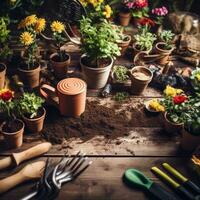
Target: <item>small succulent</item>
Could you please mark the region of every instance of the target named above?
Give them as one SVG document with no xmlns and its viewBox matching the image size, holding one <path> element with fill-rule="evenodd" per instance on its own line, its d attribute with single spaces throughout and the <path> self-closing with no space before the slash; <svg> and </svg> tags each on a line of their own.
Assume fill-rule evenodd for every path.
<svg viewBox="0 0 200 200">
<path fill-rule="evenodd" d="M 172 47 L 172 41 L 175 35 L 171 30 L 164 30 L 159 34 L 159 38 L 160 38 L 162 42 L 166 43 L 165 48 L 167 49 L 171 49 Z"/>
</svg>

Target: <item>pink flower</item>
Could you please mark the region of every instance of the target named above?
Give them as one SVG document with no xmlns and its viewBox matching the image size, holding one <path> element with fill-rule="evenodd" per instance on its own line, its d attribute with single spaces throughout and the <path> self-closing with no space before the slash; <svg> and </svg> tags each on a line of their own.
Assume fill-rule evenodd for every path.
<svg viewBox="0 0 200 200">
<path fill-rule="evenodd" d="M 127 3 L 126 4 L 126 5 L 129 9 L 133 8 L 134 4 L 133 2 L 129 2 Z"/>
<path fill-rule="evenodd" d="M 164 16 L 168 14 L 168 12 L 167 8 L 163 6 L 164 7 L 156 8 L 152 9 L 152 14 L 154 14 L 158 16 Z"/>
<path fill-rule="evenodd" d="M 148 6 L 148 0 L 135 0 L 134 3 L 134 7 L 137 8 L 143 8 Z"/>
</svg>

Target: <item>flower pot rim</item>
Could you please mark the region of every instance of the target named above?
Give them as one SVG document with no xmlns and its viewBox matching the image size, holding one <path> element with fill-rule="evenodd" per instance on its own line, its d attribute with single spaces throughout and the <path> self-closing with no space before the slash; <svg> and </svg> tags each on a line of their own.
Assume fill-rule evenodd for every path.
<svg viewBox="0 0 200 200">
<path fill-rule="evenodd" d="M 110 64 L 102 68 L 97 68 L 89 67 L 86 65 L 82 63 L 82 59 L 88 56 L 86 55 L 88 54 L 83 54 L 82 56 L 81 54 L 80 63 L 81 65 L 88 69 L 95 71 L 99 71 L 101 69 L 106 69 L 110 67 L 110 65 L 113 65 L 114 61 L 115 60 L 111 57 L 107 57 L 110 58 L 111 61 Z"/>
<path fill-rule="evenodd" d="M 158 46 L 160 45 L 164 45 L 167 43 L 163 42 L 158 42 L 157 44 L 156 42 L 156 46 L 155 44 L 156 49 L 160 51 L 164 52 L 168 53 L 166 52 L 171 52 L 173 50 L 173 46 L 171 49 L 163 49 Z"/>
<path fill-rule="evenodd" d="M 40 117 L 32 119 L 30 118 L 26 118 L 28 117 L 23 116 L 24 119 L 28 121 L 33 121 L 31 122 L 36 121 L 37 121 L 41 119 L 46 116 L 46 109 L 44 107 L 40 107 L 43 109 L 43 113 Z"/>
<path fill-rule="evenodd" d="M 3 66 L 4 69 L 0 70 L 0 72 L 5 72 L 3 71 L 7 70 L 7 67 L 5 63 L 1 63 L 0 61 L 0 66 Z"/>
<path fill-rule="evenodd" d="M 140 81 L 143 82 L 147 82 L 151 80 L 152 80 L 153 76 L 153 72 L 152 74 L 151 69 L 150 71 L 147 67 L 143 66 L 137 66 L 133 67 L 130 71 L 130 75 L 134 77 L 135 79 Z M 137 69 L 143 69 L 147 71 L 150 75 L 148 80 L 142 80 L 138 79 L 133 76 L 133 71 Z"/>
<path fill-rule="evenodd" d="M 15 119 L 15 121 L 17 121 L 21 123 L 22 125 L 22 126 L 18 131 L 11 133 L 3 131 L 2 130 L 2 129 L 6 122 L 3 122 L 2 126 L 1 124 L 1 131 L 3 135 L 17 135 L 20 131 L 24 129 L 25 125 L 23 121 L 19 119 Z"/>
<path fill-rule="evenodd" d="M 124 11 L 121 10 L 119 13 L 120 16 L 124 16 L 129 17 L 131 16 L 131 11 L 130 10 Z"/>
<path fill-rule="evenodd" d="M 153 48 L 154 47 L 148 48 L 150 49 L 144 50 L 138 49 L 136 45 L 135 44 L 134 42 L 132 46 L 134 48 L 132 49 L 142 52 L 149 53 Z"/>
<path fill-rule="evenodd" d="M 54 57 L 59 55 L 57 54 L 59 53 L 52 53 L 50 56 L 50 61 L 56 63 L 65 63 L 71 60 L 71 58 L 69 54 L 65 52 L 65 55 L 69 56 L 68 57 L 68 59 L 64 61 L 58 62 L 53 60 Z"/>
<path fill-rule="evenodd" d="M 38 62 L 35 63 L 39 65 L 34 69 L 27 70 L 29 69 L 25 70 L 27 69 L 23 69 L 20 67 L 18 67 L 18 70 L 23 72 L 27 73 L 35 71 L 40 71 L 41 69 L 40 63 Z"/>
<path fill-rule="evenodd" d="M 165 120 L 174 125 L 184 125 L 184 123 L 183 122 L 179 123 L 171 122 L 167 117 L 167 112 L 164 113 Z"/>
</svg>

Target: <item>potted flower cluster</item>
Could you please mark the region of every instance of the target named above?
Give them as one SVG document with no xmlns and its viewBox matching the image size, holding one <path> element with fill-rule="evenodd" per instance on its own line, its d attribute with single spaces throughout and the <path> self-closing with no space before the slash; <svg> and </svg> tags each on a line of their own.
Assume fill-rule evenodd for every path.
<svg viewBox="0 0 200 200">
<path fill-rule="evenodd" d="M 8 57 L 11 55 L 11 51 L 8 45 L 9 36 L 10 32 L 9 28 L 8 30 L 9 19 L 5 17 L 0 17 L 0 89 L 3 89 L 5 81 L 6 69 L 7 69 L 6 65 L 6 61 L 8 61 Z"/>
<path fill-rule="evenodd" d="M 83 17 L 83 18 L 80 22 L 80 29 L 82 37 L 82 43 L 81 48 L 83 53 L 84 53 L 81 57 L 80 63 L 87 83 L 88 87 L 94 89 L 98 89 L 102 88 L 106 85 L 115 57 L 116 56 L 120 56 L 120 50 L 116 41 L 119 40 L 119 36 L 117 32 L 110 23 L 104 20 L 99 23 L 93 23 L 91 19 Z"/>
<path fill-rule="evenodd" d="M 172 133 L 179 132 L 181 131 L 183 127 L 184 117 L 184 113 L 186 109 L 186 102 L 190 99 L 184 94 L 183 90 L 174 88 L 168 85 L 164 91 L 164 99 L 162 102 L 162 106 L 163 104 L 165 108 L 165 112 L 164 115 L 165 121 L 164 126 L 167 133 Z"/>
<path fill-rule="evenodd" d="M 159 34 L 158 38 L 159 36 L 160 43 L 159 41 L 156 45 L 156 51 L 159 55 L 159 59 L 157 61 L 159 64 L 164 65 L 168 63 L 169 57 L 173 50 L 174 50 L 173 39 L 175 35 L 171 30 L 164 30 Z"/>
<path fill-rule="evenodd" d="M 41 18 L 39 18 L 35 15 L 30 15 L 21 21 L 18 27 L 20 29 L 21 29 L 25 30 L 21 33 L 20 37 L 20 41 L 23 46 L 24 46 L 25 50 L 23 57 L 23 62 L 18 69 L 21 80 L 23 81 L 25 85 L 32 89 L 38 87 L 40 82 L 40 71 L 41 69 L 40 64 L 37 60 L 38 52 L 38 47 L 39 37 L 38 37 L 42 31 L 44 31 L 46 24 L 46 23 L 45 19 Z"/>
<path fill-rule="evenodd" d="M 24 124 L 22 120 L 17 119 L 15 114 L 16 112 L 18 102 L 14 100 L 14 92 L 8 89 L 2 89 L 0 92 L 0 110 L 4 117 L 4 121 L 1 126 L 1 133 L 2 133 L 9 148 L 16 148 L 21 146 L 23 142 Z"/>
<path fill-rule="evenodd" d="M 184 128 L 182 132 L 182 134 L 181 145 L 184 150 L 191 151 L 195 149 L 199 144 L 200 146 L 200 99 L 196 97 L 191 97 L 187 104 L 187 110 L 184 114 L 185 118 L 184 119 Z"/>
<path fill-rule="evenodd" d="M 22 117 L 28 130 L 33 133 L 37 133 L 41 131 L 43 128 L 44 120 L 46 115 L 46 111 L 45 108 L 42 107 L 43 102 L 44 104 L 44 99 L 38 96 L 33 93 L 24 93 L 18 100 L 17 109 L 20 114 Z"/>
<path fill-rule="evenodd" d="M 192 71 L 192 73 L 190 77 L 192 86 L 196 92 L 200 92 L 200 68 L 197 67 L 196 69 Z"/>
<path fill-rule="evenodd" d="M 122 0 L 121 5 L 120 11 L 119 14 L 119 22 L 121 26 L 128 26 L 130 22 L 131 18 L 131 13 L 132 3 L 133 1 L 126 0 Z"/>
<path fill-rule="evenodd" d="M 51 24 L 52 38 L 50 39 L 53 43 L 56 48 L 56 52 L 51 55 L 50 58 L 51 63 L 55 74 L 57 78 L 61 79 L 65 77 L 68 70 L 68 68 L 70 64 L 70 59 L 71 61 L 70 55 L 66 53 L 66 51 L 62 49 L 62 46 L 66 43 L 66 39 L 63 35 L 65 30 L 65 27 L 63 23 L 58 21 L 53 21 Z M 48 38 L 43 35 L 44 37 L 48 39 Z"/>
</svg>

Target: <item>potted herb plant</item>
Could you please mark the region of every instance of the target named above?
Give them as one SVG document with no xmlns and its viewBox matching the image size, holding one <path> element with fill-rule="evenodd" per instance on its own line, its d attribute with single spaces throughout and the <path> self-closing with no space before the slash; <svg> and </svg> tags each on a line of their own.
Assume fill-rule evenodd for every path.
<svg viewBox="0 0 200 200">
<path fill-rule="evenodd" d="M 135 56 L 137 53 L 143 52 L 147 54 L 152 50 L 154 41 L 156 41 L 157 38 L 155 34 L 154 34 L 149 31 L 149 27 L 147 25 L 145 26 L 140 26 L 138 32 L 138 34 L 134 35 L 134 37 L 135 41 L 133 45 L 134 52 Z"/>
<path fill-rule="evenodd" d="M 14 92 L 8 89 L 2 89 L 0 92 L 0 110 L 4 115 L 4 121 L 1 126 L 1 133 L 2 133 L 9 148 L 16 148 L 21 146 L 23 142 L 24 124 L 22 121 L 16 118 L 15 114 L 17 103 L 18 102 L 13 99 L 14 97 Z"/>
<path fill-rule="evenodd" d="M 159 40 L 162 42 L 158 42 L 156 45 L 156 50 L 159 55 L 159 59 L 157 61 L 159 64 L 164 65 L 168 63 L 169 57 L 172 52 L 174 49 L 173 43 L 174 33 L 173 34 L 171 30 L 163 30 L 159 35 Z"/>
<path fill-rule="evenodd" d="M 45 19 L 41 18 L 37 18 L 37 16 L 35 15 L 30 15 L 21 21 L 18 27 L 19 29 L 23 29 L 25 31 L 21 33 L 20 37 L 20 41 L 23 46 L 24 46 L 25 50 L 23 57 L 23 62 L 18 69 L 21 80 L 23 81 L 25 85 L 32 89 L 38 87 L 40 82 L 40 71 L 41 69 L 40 64 L 37 60 L 38 52 L 38 37 L 41 32 L 45 29 L 46 23 Z"/>
<path fill-rule="evenodd" d="M 1 90 L 4 86 L 5 82 L 6 68 L 7 70 L 6 64 L 8 57 L 12 54 L 10 49 L 8 45 L 8 42 L 10 31 L 8 28 L 9 20 L 7 17 L 0 17 L 0 88 Z"/>
<path fill-rule="evenodd" d="M 132 0 L 131 1 L 127 0 L 122 0 L 121 2 L 121 6 L 119 14 L 119 22 L 121 26 L 128 26 L 130 22 L 131 18 L 131 9 L 134 1 Z"/>
<path fill-rule="evenodd" d="M 162 102 L 165 108 L 164 119 L 165 119 L 164 123 L 164 127 L 167 133 L 172 133 L 179 132 L 179 134 L 183 127 L 183 123 L 184 117 L 183 115 L 186 108 L 186 102 L 188 101 L 188 97 L 185 95 L 181 89 L 177 89 L 172 87 L 168 85 L 164 91 L 164 99 Z"/>
<path fill-rule="evenodd" d="M 198 92 L 199 90 L 200 92 L 200 68 L 197 67 L 195 70 L 193 70 L 191 75 L 190 78 L 192 86 L 194 89 L 194 90 Z"/>
<path fill-rule="evenodd" d="M 116 31 L 110 23 L 105 20 L 97 24 L 93 23 L 91 19 L 83 17 L 83 18 L 80 22 L 80 28 L 82 36 L 82 52 L 84 53 L 81 57 L 80 63 L 87 83 L 89 88 L 98 89 L 102 88 L 106 85 L 113 63 L 115 56 L 120 56 L 120 50 L 117 43 L 119 36 Z"/>
<path fill-rule="evenodd" d="M 65 27 L 63 23 L 58 21 L 53 21 L 51 24 L 52 38 L 51 38 L 56 48 L 56 53 L 51 54 L 50 56 L 50 60 L 55 74 L 57 78 L 61 79 L 65 77 L 68 70 L 68 68 L 70 64 L 70 59 L 71 61 L 70 55 L 66 53 L 66 51 L 61 48 L 66 42 L 66 38 L 63 36 L 64 30 L 65 32 Z"/>
<path fill-rule="evenodd" d="M 46 115 L 46 111 L 44 107 L 42 107 L 42 105 L 44 102 L 44 100 L 40 97 L 36 95 L 33 93 L 24 93 L 23 96 L 20 97 L 18 101 L 18 105 L 17 107 L 20 114 L 22 116 L 26 126 L 29 131 L 33 133 L 37 133 L 42 131 L 45 117 Z"/>
<path fill-rule="evenodd" d="M 127 48 L 128 48 L 132 38 L 131 37 L 130 35 L 124 33 L 124 29 L 122 27 L 116 26 L 115 27 L 118 33 L 119 37 L 119 39 L 117 41 L 118 45 L 120 48 L 121 57 L 122 55 L 123 57 L 126 52 Z"/>
<path fill-rule="evenodd" d="M 184 119 L 184 129 L 182 130 L 182 134 L 181 145 L 184 150 L 191 151 L 195 149 L 199 144 L 200 146 L 200 99 L 196 97 L 193 97 L 188 101 L 187 106 L 187 110 L 184 114 L 185 118 Z"/>
</svg>

